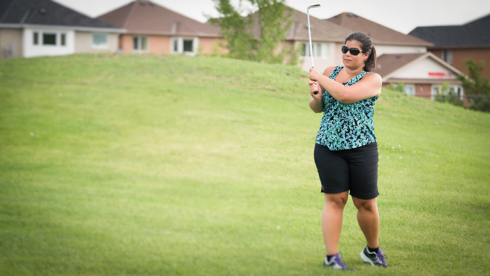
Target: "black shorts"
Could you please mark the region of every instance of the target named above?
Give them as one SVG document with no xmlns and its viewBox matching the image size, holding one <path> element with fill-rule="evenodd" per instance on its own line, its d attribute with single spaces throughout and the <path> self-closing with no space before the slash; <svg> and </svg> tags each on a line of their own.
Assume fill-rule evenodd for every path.
<svg viewBox="0 0 490 276">
<path fill-rule="evenodd" d="M 322 193 L 339 193 L 351 190 L 350 191 L 351 196 L 362 199 L 371 199 L 376 198 L 379 194 L 377 185 L 378 173 L 378 153 L 377 142 L 359 148 L 348 150 L 334 151 L 330 151 L 328 147 L 317 144 L 315 145 L 314 158 L 322 185 Z"/>
</svg>

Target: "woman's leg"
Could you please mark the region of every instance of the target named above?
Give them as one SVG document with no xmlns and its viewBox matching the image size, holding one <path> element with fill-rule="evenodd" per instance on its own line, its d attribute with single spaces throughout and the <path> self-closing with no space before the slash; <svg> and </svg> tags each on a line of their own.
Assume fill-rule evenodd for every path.
<svg viewBox="0 0 490 276">
<path fill-rule="evenodd" d="M 324 241 L 327 253 L 327 255 L 334 255 L 338 253 L 338 246 L 342 225 L 343 211 L 348 198 L 348 191 L 340 193 L 332 194 L 325 194 L 325 205 L 322 214 L 322 229 Z"/>
<path fill-rule="evenodd" d="M 355 206 L 358 210 L 357 215 L 357 219 L 360 227 L 365 236 L 367 241 L 368 247 L 373 248 L 379 248 L 379 242 L 378 240 L 379 236 L 379 215 L 378 211 L 376 198 L 366 200 L 353 197 L 352 198 Z"/>
</svg>

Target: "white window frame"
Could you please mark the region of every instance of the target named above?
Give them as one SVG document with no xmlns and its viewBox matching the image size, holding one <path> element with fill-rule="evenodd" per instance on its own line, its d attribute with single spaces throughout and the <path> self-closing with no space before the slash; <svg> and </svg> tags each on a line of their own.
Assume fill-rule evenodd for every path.
<svg viewBox="0 0 490 276">
<path fill-rule="evenodd" d="M 452 50 L 442 50 L 442 58 L 446 63 L 451 64 L 452 64 L 453 59 Z"/>
<path fill-rule="evenodd" d="M 415 85 L 411 84 L 404 84 L 405 93 L 410 96 L 415 96 Z"/>
<path fill-rule="evenodd" d="M 462 101 L 463 99 L 463 87 L 459 85 L 449 85 L 449 89 L 450 90 L 442 91 L 442 95 L 446 95 L 451 91 L 458 93 L 458 89 L 459 91 L 459 97 Z M 434 100 L 437 95 L 437 91 L 443 86 L 441 85 L 432 85 L 431 88 L 431 99 Z"/>
<path fill-rule="evenodd" d="M 199 39 L 196 37 L 172 37 L 170 41 L 170 45 L 171 53 L 175 54 L 179 54 L 196 55 L 198 52 L 199 43 Z M 192 51 L 184 51 L 184 41 L 192 41 Z"/>
<path fill-rule="evenodd" d="M 39 42 L 41 42 L 41 38 L 42 32 L 36 31 L 34 31 L 33 34 L 32 41 L 34 46 L 38 46 L 43 45 Z M 36 40 L 37 37 L 37 42 Z"/>
<path fill-rule="evenodd" d="M 149 46 L 149 41 L 148 36 L 134 36 L 132 37 L 133 45 L 132 52 L 148 52 Z M 142 48 L 143 44 L 143 40 L 146 40 L 146 49 L 144 49 Z M 136 50 L 135 48 L 135 38 L 137 41 Z"/>
<path fill-rule="evenodd" d="M 40 32 L 41 36 L 40 43 L 41 41 L 40 45 L 44 47 L 55 47 L 59 45 L 59 36 L 58 32 L 53 32 L 48 31 L 44 32 Z M 45 44 L 44 37 L 46 35 L 54 35 L 55 39 L 55 44 Z"/>
<path fill-rule="evenodd" d="M 313 57 L 316 58 L 329 59 L 330 57 L 330 44 L 328 43 L 314 43 L 316 42 L 312 43 Z M 302 44 L 302 52 L 301 56 L 304 57 L 310 57 L 310 48 L 309 43 L 305 42 L 303 43 Z"/>
<path fill-rule="evenodd" d="M 38 47 L 65 47 L 67 46 L 67 42 L 68 36 L 66 32 L 52 31 L 33 31 L 32 34 L 32 45 Z M 55 35 L 55 44 L 44 44 L 44 35 L 47 35 L 45 34 L 54 35 Z M 35 36 L 37 36 L 37 43 L 35 43 Z M 63 41 L 63 35 L 64 37 L 64 44 L 62 43 Z"/>
<path fill-rule="evenodd" d="M 101 33 L 95 32 L 93 33 L 92 34 L 92 48 L 97 49 L 108 49 L 109 47 L 109 34 L 107 33 Z M 105 41 L 104 43 L 96 44 L 95 41 L 96 36 L 103 36 L 105 37 Z"/>
<path fill-rule="evenodd" d="M 61 32 L 59 35 L 59 39 L 60 43 L 59 46 L 64 47 L 68 46 L 67 45 L 67 33 Z"/>
</svg>

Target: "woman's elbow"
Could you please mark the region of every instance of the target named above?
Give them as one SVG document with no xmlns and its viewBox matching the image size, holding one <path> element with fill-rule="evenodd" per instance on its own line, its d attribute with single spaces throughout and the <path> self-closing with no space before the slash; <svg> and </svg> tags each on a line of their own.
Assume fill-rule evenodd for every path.
<svg viewBox="0 0 490 276">
<path fill-rule="evenodd" d="M 339 97 L 338 101 L 342 103 L 347 104 L 352 103 L 350 98 L 348 97 L 347 93 L 342 93 Z"/>
</svg>

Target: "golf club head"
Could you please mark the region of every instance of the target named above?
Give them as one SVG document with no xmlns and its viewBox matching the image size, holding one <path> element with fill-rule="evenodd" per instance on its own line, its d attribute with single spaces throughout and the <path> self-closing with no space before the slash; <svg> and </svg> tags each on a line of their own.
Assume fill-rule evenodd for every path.
<svg viewBox="0 0 490 276">
<path fill-rule="evenodd" d="M 315 4 L 310 6 L 309 5 L 308 9 L 313 8 L 317 8 L 322 6 L 319 4 Z"/>
</svg>

